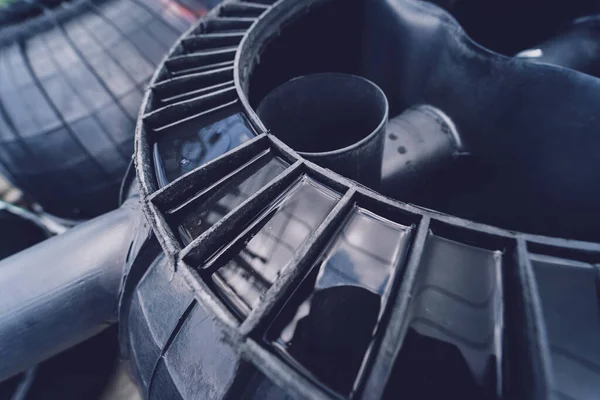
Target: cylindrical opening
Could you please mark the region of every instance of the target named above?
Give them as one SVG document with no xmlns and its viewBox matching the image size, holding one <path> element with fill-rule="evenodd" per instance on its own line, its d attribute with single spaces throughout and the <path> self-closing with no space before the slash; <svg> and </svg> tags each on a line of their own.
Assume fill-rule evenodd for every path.
<svg viewBox="0 0 600 400">
<path fill-rule="evenodd" d="M 337 73 L 321 73 L 295 78 L 277 87 L 260 102 L 257 111 L 258 116 L 270 131 L 293 149 L 305 155 L 332 152 L 352 148 L 373 135 L 382 134 L 387 119 L 388 105 L 385 95 L 381 89 L 369 80 L 353 75 Z"/>
</svg>

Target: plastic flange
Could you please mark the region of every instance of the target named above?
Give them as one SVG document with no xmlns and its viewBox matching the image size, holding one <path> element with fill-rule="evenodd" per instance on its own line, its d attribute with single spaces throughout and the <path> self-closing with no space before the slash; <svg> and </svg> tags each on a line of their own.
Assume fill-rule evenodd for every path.
<svg viewBox="0 0 600 400">
<path fill-rule="evenodd" d="M 597 282 L 600 258 L 600 244 L 521 233 L 469 221 L 391 199 L 303 159 L 265 129 L 248 100 L 249 83 L 263 47 L 293 21 L 331 1 L 225 2 L 181 38 L 152 79 L 137 126 L 135 164 L 145 211 L 163 252 L 139 280 L 131 279 L 121 307 L 122 340 L 148 398 L 264 399 L 269 398 L 509 398 L 550 399 L 557 394 L 579 399 L 593 398 L 598 391 L 600 356 Z M 600 82 L 572 71 L 514 61 L 486 51 L 470 40 L 451 16 L 434 5 L 408 0 L 372 2 L 369 13 L 397 23 L 395 32 L 411 32 L 425 48 L 436 50 L 441 42 L 449 54 L 463 61 L 464 73 L 488 66 L 522 82 L 561 86 L 568 94 L 586 86 L 585 95 L 569 97 L 575 105 L 589 101 L 600 104 Z M 474 111 L 453 97 L 438 106 L 467 127 Z M 427 98 L 436 86 L 405 87 L 408 98 Z M 436 35 L 417 35 L 429 27 L 453 40 L 446 42 Z M 597 125 L 591 118 L 580 132 Z"/>
</svg>

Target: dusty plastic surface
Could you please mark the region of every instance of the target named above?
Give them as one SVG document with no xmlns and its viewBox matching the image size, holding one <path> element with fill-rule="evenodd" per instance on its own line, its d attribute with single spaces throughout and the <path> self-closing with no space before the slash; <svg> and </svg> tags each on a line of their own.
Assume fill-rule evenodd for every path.
<svg viewBox="0 0 600 400">
<path fill-rule="evenodd" d="M 152 80 L 137 128 L 136 168 L 146 211 L 164 255 L 128 282 L 121 309 L 123 353 L 131 362 L 147 398 L 268 399 L 298 398 L 423 399 L 455 398 L 508 399 L 596 398 L 600 376 L 598 285 L 600 250 L 598 231 L 597 107 L 600 103 L 600 80 L 560 66 L 541 65 L 492 53 L 468 38 L 449 13 L 430 3 L 407 0 L 347 1 L 332 0 L 284 1 L 228 2 L 217 8 L 179 41 Z M 324 71 L 355 73 L 375 81 L 390 100 L 390 118 L 382 168 L 384 196 L 306 160 L 266 130 L 253 109 L 269 91 L 294 77 Z M 487 13 L 478 26 L 466 10 L 480 10 L 477 1 L 443 3 L 491 49 L 513 55 L 552 36 L 563 21 L 595 12 L 590 2 L 563 2 L 543 23 L 535 24 L 496 1 L 491 8 L 503 11 L 505 36 L 491 30 L 499 24 Z M 315 194 L 308 210 L 297 194 L 299 185 L 310 185 Z M 408 201 L 501 226 L 495 227 L 411 205 Z M 540 3 L 534 0 L 523 8 L 528 16 Z M 567 329 L 558 322 L 565 319 L 579 329 Z M 541 35 L 527 35 L 539 24 Z M 511 21 L 522 36 L 513 34 Z"/>
<path fill-rule="evenodd" d="M 242 398 L 380 399 L 411 398 L 552 399 L 558 397 L 584 400 L 597 398 L 600 371 L 598 289 L 600 254 L 598 212 L 597 132 L 600 80 L 566 67 L 539 64 L 490 52 L 466 36 L 452 15 L 429 3 L 406 0 L 282 0 L 278 2 L 258 1 L 225 2 L 179 40 L 150 83 L 137 127 L 135 163 L 144 212 L 154 231 L 123 280 L 119 314 L 123 356 L 129 360 L 145 395 L 151 399 Z M 293 77 L 325 70 L 359 74 L 376 82 L 388 96 L 394 129 L 386 138 L 384 155 L 391 145 L 404 163 L 384 156 L 382 170 L 395 163 L 380 194 L 309 161 L 266 130 L 253 109 L 268 92 Z M 92 332 L 98 320 L 113 317 L 118 276 L 111 274 L 110 293 L 102 292 L 98 313 L 76 313 L 52 297 L 61 314 L 78 322 L 77 328 L 49 341 L 26 330 L 30 342 L 46 351 L 60 349 L 79 334 Z M 445 4 L 481 43 L 511 56 L 520 50 L 519 35 L 508 34 L 506 44 L 490 33 L 494 23 L 475 26 L 463 7 L 478 9 L 475 2 Z M 595 12 L 589 2 L 560 3 L 577 14 L 553 12 L 549 21 L 537 24 L 548 37 L 559 22 Z M 522 50 L 543 41 L 529 34 L 521 14 L 510 11 L 504 24 L 523 34 Z M 35 362 L 42 352 L 31 348 L 8 346 L 23 363 Z M 21 321 L 14 303 L 28 294 L 7 297 L 8 321 Z M 90 280 L 98 291 L 83 292 L 85 301 L 94 302 L 101 286 Z M 0 324 L 10 342 L 17 339 L 19 331 Z M 65 328 L 50 318 L 51 333 Z M 114 246 L 122 256 L 126 239 Z M 5 366 L 8 375 L 22 366 Z M 29 259 L 25 253 L 12 271 Z M 420 206 L 457 213 L 452 216 Z M 421 137 L 431 146 L 417 146 Z M 502 1 L 491 8 L 503 10 Z"/>
</svg>

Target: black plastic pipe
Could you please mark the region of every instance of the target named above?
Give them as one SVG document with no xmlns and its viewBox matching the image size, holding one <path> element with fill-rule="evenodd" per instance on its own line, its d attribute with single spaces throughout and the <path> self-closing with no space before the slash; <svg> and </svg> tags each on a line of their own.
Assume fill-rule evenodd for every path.
<svg viewBox="0 0 600 400">
<path fill-rule="evenodd" d="M 59 236 L 54 237 L 0 262 L 0 382 L 96 334 L 117 321 L 118 299 L 130 248 L 138 233 L 143 216 L 136 198 L 128 201 L 119 209 L 80 225 Z"/>
<path fill-rule="evenodd" d="M 257 113 L 263 123 L 275 135 L 305 158 L 375 189 L 379 189 L 381 178 L 381 165 L 384 147 L 384 141 L 389 108 L 387 99 L 383 91 L 372 82 L 362 77 L 339 73 L 318 73 L 295 78 L 277 87 L 263 99 L 257 109 Z"/>
</svg>

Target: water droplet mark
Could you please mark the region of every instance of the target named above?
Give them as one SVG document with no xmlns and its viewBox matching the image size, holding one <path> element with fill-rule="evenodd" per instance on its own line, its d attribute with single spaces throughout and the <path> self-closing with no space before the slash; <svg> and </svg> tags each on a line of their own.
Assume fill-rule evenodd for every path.
<svg viewBox="0 0 600 400">
<path fill-rule="evenodd" d="M 399 146 L 397 150 L 399 154 L 404 154 L 408 151 L 407 150 L 404 146 L 400 146 L 400 148 Z"/>
<path fill-rule="evenodd" d="M 393 133 L 391 133 L 387 136 L 392 140 L 397 140 L 398 138 L 398 136 Z"/>
</svg>

